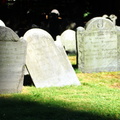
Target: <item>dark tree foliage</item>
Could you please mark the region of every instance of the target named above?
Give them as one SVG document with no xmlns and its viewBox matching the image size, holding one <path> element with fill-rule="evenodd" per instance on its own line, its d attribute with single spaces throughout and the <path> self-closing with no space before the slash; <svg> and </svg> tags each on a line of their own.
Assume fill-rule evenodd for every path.
<svg viewBox="0 0 120 120">
<path fill-rule="evenodd" d="M 51 10 L 53 9 L 57 9 L 60 13 L 60 17 L 63 19 L 58 22 L 61 26 L 61 27 L 59 30 L 59 34 L 64 30 L 66 29 L 66 25 L 67 26 L 74 22 L 75 24 L 76 22 L 76 27 L 79 26 L 84 26 L 87 21 L 94 17 L 102 16 L 106 13 L 109 17 L 110 14 L 114 14 L 118 17 L 117 21 L 117 25 L 120 25 L 119 19 L 120 13 L 120 9 L 119 4 L 120 6 L 120 0 L 107 0 L 109 1 L 103 0 L 0 0 L 0 19 L 4 21 L 7 25 L 9 27 L 16 31 L 16 30 L 25 28 L 26 30 L 29 29 L 31 24 L 35 24 L 39 26 L 39 27 L 49 31 L 48 25 L 49 27 L 50 25 L 48 24 L 52 21 L 46 20 L 46 15 L 48 15 L 48 19 L 49 18 Z M 23 33 L 25 32 L 24 30 Z"/>
</svg>

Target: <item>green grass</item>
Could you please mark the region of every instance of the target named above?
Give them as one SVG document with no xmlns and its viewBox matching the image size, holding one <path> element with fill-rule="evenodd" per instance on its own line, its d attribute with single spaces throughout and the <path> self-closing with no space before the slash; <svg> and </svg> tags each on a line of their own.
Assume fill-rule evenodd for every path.
<svg viewBox="0 0 120 120">
<path fill-rule="evenodd" d="M 60 87 L 42 88 L 38 88 L 38 89 L 33 86 L 29 86 L 23 87 L 22 93 L 16 94 L 8 94 L 0 95 L 0 120 L 120 120 L 120 72 L 116 72 L 90 73 L 82 73 L 78 71 L 80 70 L 76 70 L 76 73 L 82 84 L 81 86 L 70 86 Z"/>
</svg>

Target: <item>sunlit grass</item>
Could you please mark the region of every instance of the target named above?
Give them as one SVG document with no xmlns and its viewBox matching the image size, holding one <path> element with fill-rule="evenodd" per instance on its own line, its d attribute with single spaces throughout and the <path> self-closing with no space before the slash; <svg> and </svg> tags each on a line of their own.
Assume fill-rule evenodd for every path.
<svg viewBox="0 0 120 120">
<path fill-rule="evenodd" d="M 79 71 L 81 70 L 75 69 L 76 73 L 78 77 L 82 83 L 89 83 L 90 81 L 90 85 L 92 82 L 92 84 L 96 84 L 103 85 L 115 88 L 120 88 L 120 71 L 116 72 L 106 72 L 92 73 L 83 73 Z M 69 59 L 73 65 L 76 65 L 76 56 L 69 56 Z"/>
<path fill-rule="evenodd" d="M 75 55 L 73 56 L 68 56 L 70 61 L 72 65 L 76 65 L 77 64 L 76 61 L 76 56 Z"/>
<path fill-rule="evenodd" d="M 78 70 L 76 68 L 76 73 L 78 77 L 82 84 L 81 86 L 68 86 L 62 87 L 40 88 L 36 88 L 33 86 L 24 86 L 22 92 L 23 93 L 15 94 L 8 94 L 0 95 L 0 120 L 120 120 L 120 72 L 112 72 L 90 73 L 82 73 Z M 76 63 L 76 57 L 74 56 L 70 56 L 69 59 L 72 60 L 72 64 L 75 65 Z"/>
</svg>

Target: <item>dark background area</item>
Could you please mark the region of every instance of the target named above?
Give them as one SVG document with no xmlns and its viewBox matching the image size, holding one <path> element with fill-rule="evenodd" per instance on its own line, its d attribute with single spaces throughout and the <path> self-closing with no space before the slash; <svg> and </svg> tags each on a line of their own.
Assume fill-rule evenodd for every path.
<svg viewBox="0 0 120 120">
<path fill-rule="evenodd" d="M 31 28 L 32 24 L 34 27 L 39 26 L 39 28 L 41 28 L 46 30 L 52 34 L 50 27 L 52 24 L 55 28 L 59 27 L 59 30 L 56 30 L 56 34 L 61 34 L 71 23 L 75 23 L 77 25 L 74 27 L 70 29 L 74 29 L 79 26 L 84 26 L 87 21 L 94 17 L 102 16 L 105 14 L 109 15 L 114 14 L 118 17 L 116 24 L 119 25 L 120 25 L 120 18 L 119 20 L 120 12 L 120 0 L 111 0 L 107 1 L 103 0 L 0 0 L 0 19 L 4 21 L 6 25 L 7 26 L 11 28 L 15 31 L 23 31 L 20 33 L 18 33 L 21 37 L 25 31 Z M 52 9 L 56 9 L 59 11 L 60 15 L 58 16 L 60 19 L 53 22 L 53 17 L 51 17 L 51 10 L 54 10 Z M 86 14 L 84 13 L 88 13 L 87 16 L 83 16 Z M 60 26 L 56 26 L 53 24 L 56 24 Z M 54 18 L 56 17 L 55 15 Z"/>
</svg>

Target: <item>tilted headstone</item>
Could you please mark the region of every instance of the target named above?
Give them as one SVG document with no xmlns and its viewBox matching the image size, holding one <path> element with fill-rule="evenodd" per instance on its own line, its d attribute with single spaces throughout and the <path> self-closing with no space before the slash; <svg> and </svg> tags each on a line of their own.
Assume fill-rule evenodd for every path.
<svg viewBox="0 0 120 120">
<path fill-rule="evenodd" d="M 78 56 L 78 67 L 82 72 L 86 72 L 90 73 L 93 72 L 101 72 L 108 71 L 106 72 L 113 71 L 117 71 L 118 69 L 118 58 L 117 41 L 117 33 L 115 25 L 108 19 L 106 19 L 102 17 L 92 18 L 86 25 L 86 29 L 84 30 L 83 28 L 82 30 L 78 28 L 77 31 L 77 38 Z"/>
<path fill-rule="evenodd" d="M 56 86 L 56 87 L 68 85 L 80 85 L 80 82 L 77 77 L 71 65 L 65 52 L 61 47 L 57 47 L 55 44 L 53 39 L 49 33 L 41 29 L 32 29 L 30 30 L 29 30 L 25 33 L 24 38 L 27 42 L 27 48 L 26 65 L 28 70 L 34 83 L 37 88 L 49 87 Z"/>
<path fill-rule="evenodd" d="M 65 49 L 69 54 L 74 53 L 76 53 L 76 38 L 75 31 L 73 30 L 65 30 L 61 35 L 61 41 Z"/>
<path fill-rule="evenodd" d="M 26 42 L 18 37 L 18 36 L 14 31 L 9 28 L 0 26 L 0 94 L 9 93 L 14 93 L 21 92 L 23 84 L 24 70 L 25 61 L 26 49 Z"/>
</svg>

